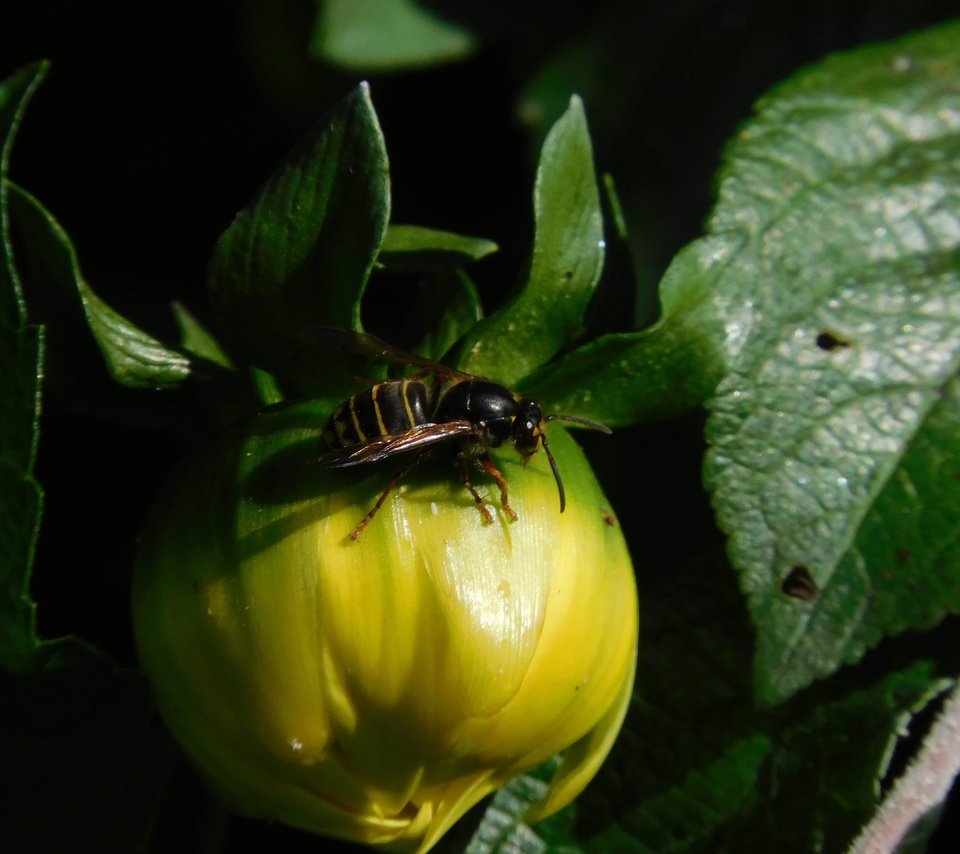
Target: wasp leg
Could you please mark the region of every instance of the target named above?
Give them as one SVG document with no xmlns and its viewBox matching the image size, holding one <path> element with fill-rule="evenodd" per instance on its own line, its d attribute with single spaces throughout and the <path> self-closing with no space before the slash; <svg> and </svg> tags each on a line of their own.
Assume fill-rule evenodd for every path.
<svg viewBox="0 0 960 854">
<path fill-rule="evenodd" d="M 485 454 L 478 459 L 483 468 L 495 481 L 500 491 L 501 501 L 502 508 L 513 521 L 517 521 L 518 517 L 517 513 L 513 510 L 509 503 L 508 496 L 508 485 L 506 480 L 502 474 L 491 461 L 488 454 Z"/>
<path fill-rule="evenodd" d="M 467 456 L 462 450 L 457 455 L 460 468 L 461 478 L 464 485 L 473 497 L 480 513 L 484 524 L 492 524 L 493 520 L 491 514 L 484 505 L 482 499 L 469 479 L 468 473 Z"/>
<path fill-rule="evenodd" d="M 389 494 L 400 480 L 408 474 L 416 466 L 419 461 L 419 457 L 409 464 L 399 470 L 392 476 L 384 490 L 374 505 L 371 509 L 349 535 L 351 540 L 356 541 L 361 535 L 365 528 L 384 504 Z"/>
</svg>

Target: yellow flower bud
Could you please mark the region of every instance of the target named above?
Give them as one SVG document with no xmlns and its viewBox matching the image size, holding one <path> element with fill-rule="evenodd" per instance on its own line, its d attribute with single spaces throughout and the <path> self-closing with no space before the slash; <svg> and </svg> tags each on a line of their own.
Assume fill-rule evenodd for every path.
<svg viewBox="0 0 960 854">
<path fill-rule="evenodd" d="M 476 477 L 490 498 L 495 524 L 485 525 L 442 446 L 393 492 L 356 542 L 348 536 L 394 471 L 389 462 L 351 471 L 327 471 L 317 465 L 319 416 L 302 406 L 263 415 L 187 467 L 165 492 L 143 534 L 134 584 L 134 618 L 139 652 L 162 716 L 197 765 L 234 808 L 312 831 L 399 850 L 428 850 L 468 808 L 514 776 L 563 751 L 564 759 L 534 820 L 560 809 L 583 789 L 613 744 L 631 694 L 637 642 L 637 599 L 631 563 L 620 531 L 580 449 L 561 428 L 551 426 L 550 441 L 567 486 L 568 506 L 560 515 L 555 481 L 541 453 L 524 468 L 511 448 L 498 455 L 519 520 L 511 523 L 499 509 L 497 488 Z"/>
</svg>

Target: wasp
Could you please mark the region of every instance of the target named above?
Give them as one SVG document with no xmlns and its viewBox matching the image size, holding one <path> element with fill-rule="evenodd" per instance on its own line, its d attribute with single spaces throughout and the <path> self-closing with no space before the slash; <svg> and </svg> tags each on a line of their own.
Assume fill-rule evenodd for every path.
<svg viewBox="0 0 960 854">
<path fill-rule="evenodd" d="M 502 509 L 513 522 L 518 516 L 509 503 L 507 481 L 489 457 L 489 449 L 511 443 L 525 462 L 542 447 L 546 454 L 557 485 L 561 514 L 567 503 L 561 476 L 544 431 L 546 421 L 568 421 L 600 432 L 611 433 L 606 426 L 577 416 L 554 414 L 544 416 L 541 403 L 516 393 L 494 381 L 457 370 L 393 346 L 372 335 L 324 327 L 313 332 L 325 345 L 416 369 L 417 373 L 407 377 L 376 382 L 339 405 L 331 414 L 321 434 L 321 467 L 344 468 L 381 461 L 409 452 L 412 458 L 391 478 L 376 503 L 349 535 L 356 541 L 398 483 L 433 447 L 446 442 L 455 443 L 461 481 L 473 498 L 485 524 L 493 523 L 492 517 L 468 475 L 471 461 L 493 478 L 499 488 Z"/>
</svg>

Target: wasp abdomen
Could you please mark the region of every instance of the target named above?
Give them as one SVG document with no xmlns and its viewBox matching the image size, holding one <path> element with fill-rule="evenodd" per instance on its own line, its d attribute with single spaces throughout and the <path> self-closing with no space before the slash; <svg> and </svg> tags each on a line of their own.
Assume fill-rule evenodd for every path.
<svg viewBox="0 0 960 854">
<path fill-rule="evenodd" d="M 322 433 L 321 441 L 324 450 L 350 447 L 372 439 L 402 432 L 431 421 L 430 406 L 426 387 L 423 382 L 412 378 L 378 383 L 350 398 L 339 406 L 330 417 Z"/>
</svg>

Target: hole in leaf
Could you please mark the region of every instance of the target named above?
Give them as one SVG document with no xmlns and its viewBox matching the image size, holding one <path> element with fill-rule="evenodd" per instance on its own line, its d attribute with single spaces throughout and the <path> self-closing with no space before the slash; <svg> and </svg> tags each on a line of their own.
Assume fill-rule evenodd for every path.
<svg viewBox="0 0 960 854">
<path fill-rule="evenodd" d="M 791 568 L 781 583 L 781 591 L 787 596 L 809 602 L 817 599 L 820 591 L 813 578 L 808 567 L 801 565 L 796 565 Z"/>
<path fill-rule="evenodd" d="M 839 336 L 835 333 L 829 330 L 822 330 L 815 339 L 817 347 L 825 351 L 830 352 L 840 348 L 850 347 L 852 342 Z"/>
</svg>

